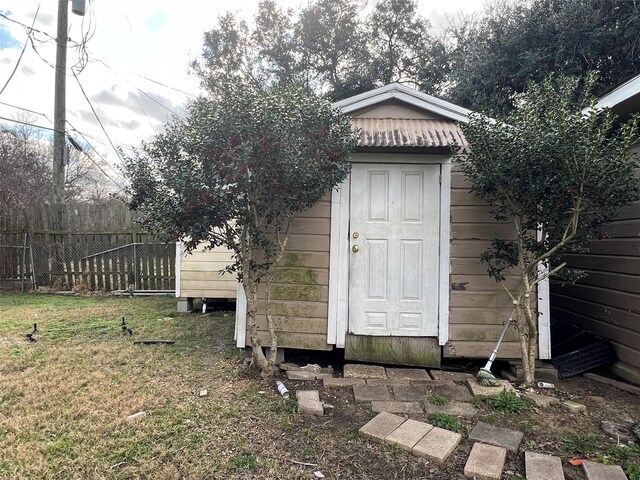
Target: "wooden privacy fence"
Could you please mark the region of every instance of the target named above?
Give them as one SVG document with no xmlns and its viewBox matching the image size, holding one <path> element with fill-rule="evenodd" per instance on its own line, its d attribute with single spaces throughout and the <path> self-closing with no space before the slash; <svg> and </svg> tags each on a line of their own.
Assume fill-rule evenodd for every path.
<svg viewBox="0 0 640 480">
<path fill-rule="evenodd" d="M 51 208 L 47 206 L 32 207 L 29 211 L 22 211 L 10 218 L 0 216 L 0 288 L 24 289 L 46 287 L 58 289 L 105 290 L 175 290 L 175 243 L 160 243 L 152 236 L 140 231 L 135 225 L 131 214 L 124 205 L 115 204 L 100 208 L 81 206 L 68 206 L 64 213 L 73 217 L 64 231 L 51 229 Z"/>
</svg>

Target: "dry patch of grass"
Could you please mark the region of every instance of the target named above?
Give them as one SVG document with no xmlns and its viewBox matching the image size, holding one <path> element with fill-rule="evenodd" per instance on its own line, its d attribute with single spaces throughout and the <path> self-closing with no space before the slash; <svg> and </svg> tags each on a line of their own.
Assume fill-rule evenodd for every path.
<svg viewBox="0 0 640 480">
<path fill-rule="evenodd" d="M 355 432 L 370 418 L 364 409 L 354 409 L 352 393 L 340 391 L 338 396 L 323 391 L 324 398 L 336 407 L 332 414 L 313 419 L 295 414 L 295 402 L 281 399 L 271 384 L 252 377 L 241 367 L 241 352 L 233 346 L 234 315 L 230 312 L 211 315 L 176 315 L 174 298 L 125 298 L 0 294 L 0 479 L 286 479 L 313 478 L 313 470 L 323 471 L 327 478 L 354 479 L 377 478 L 382 470 L 390 472 L 388 478 L 422 478 L 426 471 L 425 462 L 387 446 L 362 442 Z M 132 340 L 147 338 L 176 340 L 175 346 L 137 346 Z M 148 415 L 136 424 L 128 425 L 124 418 L 141 410 Z M 134 337 L 123 336 L 119 325 L 124 314 Z M 37 342 L 29 343 L 24 335 L 38 322 Z M 456 478 L 445 471 L 438 477 L 429 472 L 429 478 Z M 210 393 L 204 398 L 197 394 L 202 388 Z M 298 386 L 289 382 L 288 386 L 293 392 Z M 313 463 L 313 467 L 294 462 Z"/>
<path fill-rule="evenodd" d="M 247 407 L 235 398 L 252 387 L 251 381 L 237 377 L 239 351 L 232 347 L 233 314 L 166 316 L 176 305 L 171 298 L 127 299 L 0 294 L 0 381 L 0 478 L 127 478 L 226 477 L 228 460 L 233 457 L 245 434 L 240 435 L 237 419 L 247 415 Z M 132 341 L 141 338 L 176 339 L 176 346 L 137 346 Z M 147 411 L 147 418 L 134 425 L 127 425 L 123 419 L 140 410 Z M 38 323 L 37 343 L 29 343 L 23 335 L 31 329 L 33 321 Z M 122 336 L 119 323 L 124 314 L 134 337 Z M 196 393 L 206 387 L 211 394 L 201 399 Z M 266 401 L 278 402 L 275 396 Z"/>
</svg>

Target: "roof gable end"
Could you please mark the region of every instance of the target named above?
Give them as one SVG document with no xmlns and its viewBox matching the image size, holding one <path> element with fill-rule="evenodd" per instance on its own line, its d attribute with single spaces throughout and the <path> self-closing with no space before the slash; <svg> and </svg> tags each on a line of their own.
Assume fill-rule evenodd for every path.
<svg viewBox="0 0 640 480">
<path fill-rule="evenodd" d="M 464 108 L 446 101 L 397 83 L 392 83 L 376 89 L 333 103 L 334 107 L 339 109 L 346 114 L 384 102 L 391 99 L 395 99 L 417 108 L 433 113 L 445 118 L 456 121 L 466 123 L 469 121 L 469 116 L 472 112 Z"/>
</svg>

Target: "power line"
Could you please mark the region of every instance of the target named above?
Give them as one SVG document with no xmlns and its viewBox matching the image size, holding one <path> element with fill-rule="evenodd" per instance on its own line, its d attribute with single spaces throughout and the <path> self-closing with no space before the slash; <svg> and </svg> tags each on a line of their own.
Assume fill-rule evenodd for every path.
<svg viewBox="0 0 640 480">
<path fill-rule="evenodd" d="M 0 116 L 0 120 L 3 120 L 11 122 L 20 124 L 34 127 L 45 130 L 56 132 L 55 128 L 47 127 L 19 120 L 9 118 L 2 116 Z M 66 134 L 66 131 L 61 131 L 63 132 L 57 131 L 60 133 Z"/>
<path fill-rule="evenodd" d="M 119 173 L 97 150 L 87 139 L 88 135 L 81 132 L 77 129 L 67 119 L 66 122 L 72 129 L 75 132 L 82 137 L 86 144 L 94 151 L 97 156 L 101 158 L 106 165 L 108 165 L 111 170 L 117 175 L 119 175 Z M 100 143 L 106 144 L 98 141 Z M 97 141 L 96 139 L 92 140 Z"/>
<path fill-rule="evenodd" d="M 94 115 L 106 137 L 114 151 L 120 160 L 123 161 L 121 157 L 119 152 L 113 143 L 105 128 L 96 111 L 94 107 L 86 93 L 78 77 L 73 69 L 72 70 L 73 76 L 78 84 L 83 95 L 85 99 L 89 105 Z"/>
<path fill-rule="evenodd" d="M 82 149 L 82 152 L 102 173 L 108 179 L 122 191 L 125 192 L 125 188 L 110 176 L 89 154 Z M 24 125 L 31 126 L 36 128 L 56 132 L 54 128 L 43 126 L 32 123 L 0 116 L 0 120 L 3 120 Z M 73 127 L 75 132 L 82 136 L 88 146 L 117 174 L 118 173 L 99 153 L 86 139 L 84 135 Z M 68 135 L 68 132 L 62 131 L 61 133 Z"/>
<path fill-rule="evenodd" d="M 30 29 L 27 33 L 27 40 L 25 40 L 22 50 L 18 58 L 15 66 L 12 72 L 9 77 L 0 91 L 0 95 L 2 94 L 10 82 L 13 77 L 19 66 L 28 44 L 31 37 L 31 31 L 35 23 L 39 12 L 40 4 L 39 4 L 33 19 Z"/>
<path fill-rule="evenodd" d="M 48 121 L 53 124 L 53 121 L 49 118 L 47 114 L 37 111 L 2 101 L 0 101 L 0 104 L 13 108 L 44 117 Z M 66 123 L 68 123 L 72 130 L 81 136 L 89 138 L 105 146 L 109 146 L 109 144 L 102 141 L 90 135 L 85 132 L 80 131 L 67 120 Z M 126 144 L 119 142 L 113 142 L 117 145 L 134 151 L 136 147 Z"/>
<path fill-rule="evenodd" d="M 188 96 L 192 98 L 197 98 L 197 95 L 192 94 L 182 90 L 163 83 L 145 76 L 134 72 L 131 72 L 135 75 L 151 82 L 183 94 Z"/>
<path fill-rule="evenodd" d="M 178 88 L 133 71 L 130 71 L 130 73 L 151 82 L 163 87 L 188 96 L 192 98 L 197 98 L 198 95 L 187 92 Z M 29 26 L 21 22 L 11 18 L 4 14 L 0 13 L 0 17 L 21 26 L 27 30 L 47 36 L 51 40 L 55 42 L 56 38 L 46 32 Z M 80 43 L 71 39 L 68 41 L 76 47 L 83 47 L 83 42 Z M 54 68 L 56 67 L 45 59 L 38 53 L 39 56 L 47 63 Z M 93 32 L 88 38 L 89 39 L 93 36 Z M 91 53 L 87 48 L 86 53 Z M 42 42 L 41 40 L 35 39 L 37 41 Z M 102 61 L 98 59 L 97 61 Z"/>
<path fill-rule="evenodd" d="M 155 99 L 145 92 L 139 88 L 134 85 L 102 60 L 97 58 L 96 61 L 100 63 L 108 69 L 117 75 L 130 85 L 148 98 L 166 110 L 170 113 L 176 116 L 180 117 L 180 115 L 167 107 L 162 103 Z"/>
</svg>

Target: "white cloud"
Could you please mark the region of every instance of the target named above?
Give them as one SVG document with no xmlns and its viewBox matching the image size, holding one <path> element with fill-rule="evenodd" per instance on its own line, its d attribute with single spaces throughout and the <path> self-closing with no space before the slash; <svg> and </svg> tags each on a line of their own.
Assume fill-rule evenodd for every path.
<svg viewBox="0 0 640 480">
<path fill-rule="evenodd" d="M 200 54 L 204 32 L 215 26 L 217 18 L 223 11 L 230 9 L 246 18 L 251 18 L 257 11 L 257 0 L 238 0 L 232 3 L 208 0 L 190 0 L 186 2 L 163 0 L 91 0 L 91 8 L 84 18 L 69 13 L 69 36 L 72 41 L 80 41 L 87 32 L 94 32 L 87 44 L 90 61 L 79 75 L 80 81 L 114 143 L 135 145 L 159 131 L 172 114 L 168 111 L 178 111 L 187 98 L 184 94 L 147 80 L 142 77 L 195 94 L 199 92 L 199 80 L 189 73 L 189 63 Z M 18 70 L 0 100 L 46 114 L 49 119 L 53 119 L 54 70 L 29 47 L 25 53 Z M 36 48 L 46 62 L 55 63 L 55 44 L 50 37 L 56 37 L 57 1 L 25 0 L 4 0 L 2 11 L 12 18 L 30 26 L 39 4 L 41 9 L 34 27 L 51 35 L 34 34 L 42 43 L 36 42 Z M 73 76 L 67 75 L 67 118 L 74 126 L 98 141 L 93 146 L 115 163 L 117 159 Z M 445 12 L 468 11 L 481 7 L 479 0 L 449 0 L 445 3 L 419 0 L 420 12 L 435 24 L 441 21 Z M 0 85 L 4 84 L 14 66 L 20 52 L 19 48 L 0 49 Z M 1 18 L 0 25 L 21 44 L 26 37 L 25 29 Z M 68 68 L 78 61 L 77 49 L 68 48 Z M 16 115 L 17 110 L 0 104 L 0 116 Z M 283 7 L 296 6 L 304 2 L 295 0 L 278 0 Z M 40 117 L 36 123 L 51 126 L 46 118 Z"/>
</svg>

